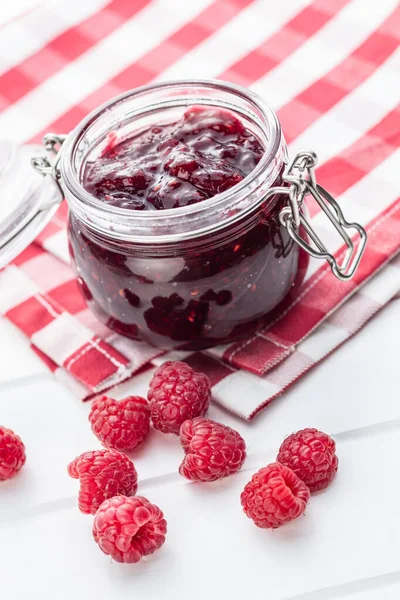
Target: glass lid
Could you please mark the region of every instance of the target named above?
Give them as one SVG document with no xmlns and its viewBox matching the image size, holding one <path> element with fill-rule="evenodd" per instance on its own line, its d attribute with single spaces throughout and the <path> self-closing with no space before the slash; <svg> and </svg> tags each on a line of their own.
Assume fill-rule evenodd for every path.
<svg viewBox="0 0 400 600">
<path fill-rule="evenodd" d="M 31 159 L 44 153 L 42 147 L 33 145 L 19 146 L 8 140 L 0 140 L 0 268 L 4 267 L 26 248 L 35 238 L 49 221 L 59 206 L 61 199 L 59 188 L 51 176 L 42 177 L 31 165 Z"/>
</svg>

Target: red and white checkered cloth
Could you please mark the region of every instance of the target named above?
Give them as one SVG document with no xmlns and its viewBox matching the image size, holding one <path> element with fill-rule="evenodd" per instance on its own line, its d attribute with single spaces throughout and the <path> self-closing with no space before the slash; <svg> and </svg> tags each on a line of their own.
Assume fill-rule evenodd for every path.
<svg viewBox="0 0 400 600">
<path fill-rule="evenodd" d="M 21 143 L 39 140 L 46 131 L 67 132 L 100 103 L 125 90 L 154 81 L 190 77 L 226 79 L 253 88 L 273 106 L 281 121 L 292 154 L 301 148 L 314 149 L 319 155 L 318 181 L 339 199 L 347 218 L 364 224 L 368 233 L 367 251 L 353 280 L 343 283 L 335 279 L 326 263 L 312 261 L 305 281 L 261 330 L 245 341 L 199 353 L 173 352 L 166 355 L 144 342 L 132 342 L 108 330 L 86 309 L 68 264 L 64 204 L 42 234 L 15 262 L 0 273 L 0 313 L 30 338 L 32 350 L 40 355 L 56 376 L 84 400 L 129 378 L 134 391 L 136 372 L 168 358 L 182 358 L 211 376 L 214 400 L 243 418 L 250 419 L 302 375 L 360 329 L 366 321 L 400 291 L 400 177 L 400 8 L 397 0 L 299 0 L 283 3 L 272 0 L 89 0 L 75 2 L 53 1 L 37 3 L 30 11 L 0 26 L 0 134 Z M 313 225 L 339 256 L 342 251 L 317 206 L 310 206 Z M 7 349 L 7 339 L 0 339 L 0 354 Z"/>
</svg>

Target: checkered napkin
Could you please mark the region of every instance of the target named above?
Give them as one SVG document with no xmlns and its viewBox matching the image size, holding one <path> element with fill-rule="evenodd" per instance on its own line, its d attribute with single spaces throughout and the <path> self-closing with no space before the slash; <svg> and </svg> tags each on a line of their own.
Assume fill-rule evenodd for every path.
<svg viewBox="0 0 400 600">
<path fill-rule="evenodd" d="M 41 3 L 0 28 L 0 134 L 21 143 L 39 140 L 45 131 L 67 132 L 96 105 L 127 89 L 150 82 L 184 77 L 221 78 L 253 88 L 276 109 L 289 144 L 289 155 L 304 147 L 315 150 L 319 156 L 318 181 L 338 199 L 348 220 L 361 222 L 368 232 L 367 251 L 353 280 L 342 283 L 334 278 L 328 265 L 313 259 L 302 286 L 290 295 L 261 330 L 240 342 L 202 352 L 163 352 L 143 342 L 134 342 L 106 329 L 86 308 L 68 263 L 65 204 L 31 247 L 0 273 L 0 313 L 30 338 L 32 350 L 46 362 L 56 378 L 72 389 L 77 396 L 84 400 L 129 378 L 134 392 L 136 373 L 167 359 L 183 359 L 210 376 L 215 401 L 244 418 L 250 419 L 298 378 L 353 335 L 400 290 L 400 147 L 400 9 L 397 0 L 299 0 L 279 3 L 267 0 L 134 0 L 88 0 L 79 3 L 58 1 Z M 339 258 L 344 251 L 317 205 L 309 204 L 313 226 Z M 7 350 L 7 340 L 0 339 L 0 353 Z"/>
</svg>

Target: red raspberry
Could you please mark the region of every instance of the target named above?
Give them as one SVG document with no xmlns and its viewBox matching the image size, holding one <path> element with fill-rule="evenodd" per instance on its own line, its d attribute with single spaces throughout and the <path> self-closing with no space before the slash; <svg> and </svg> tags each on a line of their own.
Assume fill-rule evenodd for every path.
<svg viewBox="0 0 400 600">
<path fill-rule="evenodd" d="M 309 428 L 297 432 L 287 437 L 282 444 L 277 457 L 277 461 L 293 470 L 300 479 L 307 485 L 311 492 L 317 491 L 326 488 L 333 479 L 338 469 L 338 458 L 335 453 L 336 447 L 334 440 L 326 434 L 313 428 Z"/>
<path fill-rule="evenodd" d="M 93 432 L 104 446 L 123 451 L 128 451 L 132 450 L 142 443 L 148 434 L 150 426 L 150 410 L 148 402 L 144 398 L 137 396 L 130 396 L 120 401 L 115 400 L 106 396 L 103 396 L 93 401 L 89 417 Z"/>
<path fill-rule="evenodd" d="M 246 457 L 246 443 L 239 433 L 229 427 L 208 419 L 199 417 L 187 421 L 181 426 L 180 439 L 186 455 L 179 469 L 181 475 L 193 481 L 214 481 L 237 472 L 242 466 Z"/>
<path fill-rule="evenodd" d="M 25 450 L 25 446 L 19 437 L 13 431 L 2 426 L 0 426 L 0 482 L 11 478 L 18 472 L 25 463 L 26 459 Z"/>
<path fill-rule="evenodd" d="M 210 383 L 206 375 L 196 372 L 186 363 L 167 361 L 156 370 L 150 383 L 148 398 L 151 403 L 151 417 L 154 427 L 164 433 L 172 433 L 179 434 L 180 427 L 185 420 L 206 414 L 210 400 Z"/>
<path fill-rule="evenodd" d="M 104 500 L 118 495 L 133 496 L 137 489 L 137 473 L 133 463 L 126 455 L 114 450 L 97 450 L 83 453 L 68 465 L 68 473 L 72 477 L 80 480 L 80 488 L 78 500 L 79 509 L 85 514 L 95 514 L 97 510 Z"/>
<path fill-rule="evenodd" d="M 292 470 L 278 463 L 273 463 L 259 470 L 245 487 L 241 495 L 241 503 L 245 513 L 259 528 L 277 528 L 303 514 L 310 497 L 310 492 L 308 488 L 297 476 Z"/>
<path fill-rule="evenodd" d="M 103 502 L 96 514 L 93 527 L 93 536 L 103 552 L 119 562 L 124 563 L 136 563 L 144 556 L 151 554 L 163 545 L 167 529 L 167 524 L 162 512 L 158 507 L 150 503 L 146 498 L 137 496 L 132 498 L 121 496 L 116 496 Z"/>
</svg>

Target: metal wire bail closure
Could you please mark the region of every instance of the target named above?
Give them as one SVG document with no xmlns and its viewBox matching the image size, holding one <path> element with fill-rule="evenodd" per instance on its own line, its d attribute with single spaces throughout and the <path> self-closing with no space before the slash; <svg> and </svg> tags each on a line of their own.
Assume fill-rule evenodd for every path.
<svg viewBox="0 0 400 600">
<path fill-rule="evenodd" d="M 313 151 L 301 151 L 290 160 L 284 171 L 283 180 L 291 184 L 289 188 L 279 187 L 279 192 L 289 194 L 289 204 L 282 209 L 279 216 L 281 223 L 287 230 L 292 239 L 310 255 L 315 258 L 327 260 L 331 267 L 333 274 L 340 280 L 345 281 L 351 279 L 356 271 L 366 246 L 367 236 L 365 229 L 359 223 L 350 223 L 346 220 L 340 207 L 331 195 L 316 182 L 315 171 L 317 156 Z M 347 247 L 343 260 L 340 265 L 332 253 L 330 253 L 302 212 L 301 206 L 306 195 L 311 195 L 319 205 L 344 241 Z M 300 236 L 299 231 L 300 225 L 303 226 L 309 238 L 315 246 L 311 245 Z M 349 230 L 354 230 L 359 236 L 358 243 L 353 241 L 348 233 Z"/>
</svg>

